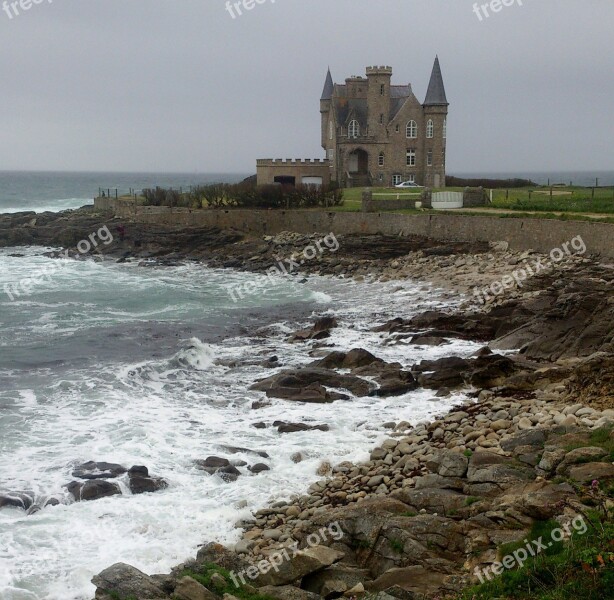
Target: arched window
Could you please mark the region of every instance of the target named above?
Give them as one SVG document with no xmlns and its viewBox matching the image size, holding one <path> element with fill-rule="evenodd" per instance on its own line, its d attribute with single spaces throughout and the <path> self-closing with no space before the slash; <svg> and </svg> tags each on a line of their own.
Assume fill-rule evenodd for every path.
<svg viewBox="0 0 614 600">
<path fill-rule="evenodd" d="M 380 152 L 378 159 L 378 166 L 380 167 L 384 167 L 385 163 L 385 154 L 382 152 Z"/>
<path fill-rule="evenodd" d="M 349 125 L 348 130 L 348 137 L 353 138 L 357 138 L 360 134 L 360 126 L 357 120 L 352 120 Z"/>
<path fill-rule="evenodd" d="M 446 139 L 447 137 L 447 118 L 445 118 L 443 124 L 443 139 Z"/>
<path fill-rule="evenodd" d="M 433 120 L 429 120 L 427 123 L 427 138 L 433 138 L 434 136 L 434 125 Z"/>
<path fill-rule="evenodd" d="M 418 134 L 418 130 L 417 123 L 413 120 L 412 120 L 407 123 L 406 130 L 406 137 L 412 139 L 413 139 L 417 138 Z"/>
</svg>

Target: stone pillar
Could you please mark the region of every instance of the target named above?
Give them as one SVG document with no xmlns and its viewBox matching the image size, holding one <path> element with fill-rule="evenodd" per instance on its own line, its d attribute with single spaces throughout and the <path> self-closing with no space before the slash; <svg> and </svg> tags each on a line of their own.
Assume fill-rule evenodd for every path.
<svg viewBox="0 0 614 600">
<path fill-rule="evenodd" d="M 422 193 L 421 200 L 423 209 L 424 208 L 432 208 L 432 190 L 429 188 L 425 188 Z"/>
<path fill-rule="evenodd" d="M 362 212 L 375 212 L 374 208 L 372 204 L 373 198 L 373 194 L 371 189 L 367 187 L 362 193 Z"/>
</svg>

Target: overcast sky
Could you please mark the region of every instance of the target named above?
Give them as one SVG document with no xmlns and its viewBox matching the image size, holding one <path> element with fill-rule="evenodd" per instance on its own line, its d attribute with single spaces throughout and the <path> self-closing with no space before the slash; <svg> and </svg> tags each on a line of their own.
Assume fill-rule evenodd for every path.
<svg viewBox="0 0 614 600">
<path fill-rule="evenodd" d="M 0 11 L 0 170 L 93 170 L 207 172 L 255 172 L 256 157 L 321 157 L 319 101 L 328 65 L 337 83 L 352 75 L 363 75 L 366 65 L 392 65 L 394 84 L 412 83 L 415 94 L 423 101 L 435 54 L 440 58 L 450 106 L 448 125 L 448 172 L 470 172 L 613 169 L 614 121 L 614 3 L 610 0 L 520 0 L 480 21 L 472 9 L 474 0 L 267 0 L 234 20 L 225 8 L 226 0 L 52 0 L 46 0 L 16 17 Z"/>
</svg>

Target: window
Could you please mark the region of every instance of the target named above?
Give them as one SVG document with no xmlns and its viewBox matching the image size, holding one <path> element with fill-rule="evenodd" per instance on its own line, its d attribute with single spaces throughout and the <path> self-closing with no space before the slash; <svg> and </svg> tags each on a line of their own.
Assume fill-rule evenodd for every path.
<svg viewBox="0 0 614 600">
<path fill-rule="evenodd" d="M 392 178 L 392 182 L 393 186 L 400 185 L 398 184 L 402 183 L 402 176 L 398 174 L 394 174 Z"/>
<path fill-rule="evenodd" d="M 384 124 L 384 114 L 382 114 L 384 113 L 380 114 L 380 124 Z"/>
<path fill-rule="evenodd" d="M 446 139 L 447 137 L 447 118 L 445 118 L 443 124 L 443 139 Z"/>
<path fill-rule="evenodd" d="M 418 133 L 418 129 L 417 124 L 415 121 L 411 120 L 412 121 L 409 121 L 406 127 L 406 137 L 410 139 L 414 139 L 417 138 Z"/>
<path fill-rule="evenodd" d="M 400 131 L 400 126 L 401 125 L 397 124 L 395 130 L 396 128 L 396 133 L 399 133 Z"/>
<path fill-rule="evenodd" d="M 379 155 L 378 160 L 378 166 L 380 167 L 384 167 L 385 163 L 385 156 L 383 152 L 382 151 Z"/>
<path fill-rule="evenodd" d="M 328 158 L 329 160 L 333 160 L 334 158 L 334 153 L 335 153 L 334 149 L 329 149 L 328 152 Z"/>
<path fill-rule="evenodd" d="M 427 157 L 427 166 L 433 166 L 433 150 L 428 150 Z"/>
<path fill-rule="evenodd" d="M 415 183 L 415 174 L 409 174 L 407 178 L 407 182 L 408 181 L 412 183 Z"/>
<path fill-rule="evenodd" d="M 406 154 L 406 165 L 411 167 L 416 166 L 416 153 L 415 149 L 409 149 Z"/>
<path fill-rule="evenodd" d="M 433 138 L 434 136 L 434 124 L 432 120 L 429 120 L 427 124 L 427 138 Z"/>
<path fill-rule="evenodd" d="M 357 138 L 360 134 L 360 127 L 358 121 L 354 120 L 352 120 L 349 125 L 348 130 L 348 137 L 353 138 Z"/>
<path fill-rule="evenodd" d="M 385 95 L 385 86 L 386 85 L 382 84 L 380 86 L 380 95 L 383 96 Z"/>
<path fill-rule="evenodd" d="M 334 130 L 334 126 L 332 120 L 329 124 L 329 139 L 332 140 L 333 138 Z"/>
</svg>

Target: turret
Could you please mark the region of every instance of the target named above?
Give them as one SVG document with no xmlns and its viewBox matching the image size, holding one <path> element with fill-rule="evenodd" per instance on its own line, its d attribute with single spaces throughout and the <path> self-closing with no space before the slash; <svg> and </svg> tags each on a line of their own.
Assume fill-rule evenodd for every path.
<svg viewBox="0 0 614 600">
<path fill-rule="evenodd" d="M 390 120 L 390 105 L 392 68 L 388 66 L 374 66 L 366 68 L 366 73 L 368 81 L 368 123 L 370 136 L 385 130 Z"/>
</svg>

